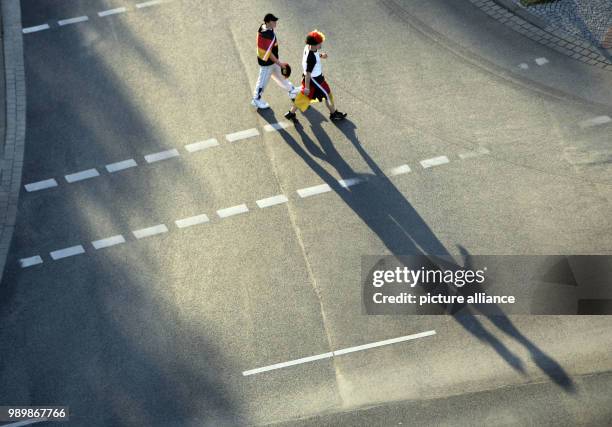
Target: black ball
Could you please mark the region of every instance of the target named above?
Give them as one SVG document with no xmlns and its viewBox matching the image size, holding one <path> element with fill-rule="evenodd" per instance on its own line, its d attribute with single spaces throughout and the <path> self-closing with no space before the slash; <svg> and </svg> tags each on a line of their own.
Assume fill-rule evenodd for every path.
<svg viewBox="0 0 612 427">
<path fill-rule="evenodd" d="M 289 64 L 288 64 L 281 68 L 281 73 L 285 78 L 289 78 L 291 74 L 291 68 Z"/>
</svg>

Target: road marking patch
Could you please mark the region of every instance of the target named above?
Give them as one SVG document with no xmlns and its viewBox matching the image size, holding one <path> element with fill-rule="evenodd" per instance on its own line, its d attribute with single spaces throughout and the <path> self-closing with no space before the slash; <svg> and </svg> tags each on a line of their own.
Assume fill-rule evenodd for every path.
<svg viewBox="0 0 612 427">
<path fill-rule="evenodd" d="M 161 4 L 165 2 L 167 2 L 167 0 L 152 0 L 145 2 L 136 4 L 136 6 L 138 9 L 145 8 Z"/>
<path fill-rule="evenodd" d="M 68 183 L 72 183 L 89 179 L 100 176 L 99 172 L 94 168 L 71 174 L 65 176 L 65 178 Z"/>
<path fill-rule="evenodd" d="M 176 226 L 179 228 L 185 228 L 209 222 L 209 218 L 206 214 L 203 214 L 195 216 L 175 221 Z"/>
<path fill-rule="evenodd" d="M 394 176 L 409 173 L 411 172 L 411 168 L 407 165 L 405 164 L 400 166 L 393 168 L 389 171 L 389 175 Z"/>
<path fill-rule="evenodd" d="M 42 264 L 43 262 L 42 258 L 41 257 L 37 255 L 38 256 L 27 257 L 29 258 L 23 258 L 19 260 L 21 268 L 27 268 L 36 265 Z"/>
<path fill-rule="evenodd" d="M 518 67 L 523 70 L 525 70 L 529 69 L 529 65 L 526 63 L 520 63 Z"/>
<path fill-rule="evenodd" d="M 404 342 L 437 334 L 435 330 L 432 330 L 414 334 L 395 338 L 366 344 L 342 349 L 334 351 L 284 362 L 245 371 L 241 372 L 243 376 L 248 376 L 261 373 L 288 367 L 343 355 L 356 352 L 403 342 Z"/>
<path fill-rule="evenodd" d="M 429 168 L 449 163 L 450 161 L 447 156 L 439 156 L 437 157 L 432 158 L 424 160 L 423 160 L 419 163 L 421 164 L 423 168 Z"/>
<path fill-rule="evenodd" d="M 165 224 L 160 224 L 158 225 L 142 229 L 136 230 L 132 232 L 137 239 L 141 239 L 146 238 L 160 234 L 165 233 L 169 231 Z"/>
<path fill-rule="evenodd" d="M 57 21 L 59 26 L 64 26 L 78 23 L 87 21 L 89 20 L 88 16 L 80 16 L 78 17 L 61 20 Z"/>
<path fill-rule="evenodd" d="M 130 159 L 122 161 L 113 163 L 105 166 L 106 170 L 110 173 L 114 173 L 123 170 L 130 168 L 136 167 L 138 166 L 135 160 L 133 159 Z"/>
<path fill-rule="evenodd" d="M 305 198 L 324 193 L 331 191 L 331 187 L 327 184 L 322 184 L 320 185 L 314 186 L 301 189 L 297 190 L 298 195 L 302 198 Z"/>
<path fill-rule="evenodd" d="M 268 124 L 264 126 L 264 130 L 267 132 L 280 131 L 278 130 L 286 129 L 293 126 L 293 123 L 285 122 L 277 122 L 279 123 Z"/>
<path fill-rule="evenodd" d="M 86 253 L 82 245 L 74 246 L 50 252 L 50 255 L 53 260 L 57 260 L 65 258 L 74 256 Z"/>
<path fill-rule="evenodd" d="M 217 211 L 218 216 L 221 218 L 225 218 L 236 215 L 248 212 L 249 210 L 245 203 L 240 205 L 235 206 L 228 208 L 222 209 Z"/>
<path fill-rule="evenodd" d="M 176 157 L 179 157 L 180 155 L 177 149 L 172 149 L 148 155 L 147 156 L 146 154 L 145 159 L 148 163 L 152 163 L 165 160 Z"/>
<path fill-rule="evenodd" d="M 104 17 L 122 13 L 124 13 L 128 10 L 124 7 L 118 7 L 120 8 L 116 8 L 98 12 L 98 16 L 100 17 Z"/>
<path fill-rule="evenodd" d="M 603 116 L 599 116 L 585 120 L 579 123 L 580 128 L 588 128 L 603 125 L 612 122 L 612 120 L 609 116 L 605 115 L 601 115 Z"/>
<path fill-rule="evenodd" d="M 50 26 L 47 24 L 43 24 L 37 26 L 27 27 L 22 29 L 22 33 L 27 34 L 41 31 L 50 29 Z"/>
<path fill-rule="evenodd" d="M 238 141 L 244 139 L 255 137 L 260 135 L 259 131 L 255 128 L 250 129 L 228 134 L 225 136 L 227 141 L 229 142 L 233 142 Z"/>
<path fill-rule="evenodd" d="M 126 242 L 125 238 L 121 235 L 118 235 L 99 240 L 93 241 L 92 243 L 93 247 L 97 250 L 125 243 Z"/>
<path fill-rule="evenodd" d="M 280 194 L 282 195 L 278 195 L 263 199 L 257 200 L 256 203 L 261 209 L 288 202 L 288 198 L 284 195 Z"/>
<path fill-rule="evenodd" d="M 547 58 L 543 57 L 538 57 L 540 58 L 536 58 L 535 61 L 538 66 L 542 66 L 548 64 L 549 62 L 549 60 Z"/>
<path fill-rule="evenodd" d="M 192 153 L 203 150 L 209 148 L 214 147 L 219 145 L 219 142 L 214 138 L 206 140 L 186 145 L 185 144 L 185 148 L 188 152 Z"/>
<path fill-rule="evenodd" d="M 40 181 L 33 183 L 27 184 L 26 183 L 25 188 L 27 192 L 31 192 L 38 191 L 54 187 L 57 187 L 58 185 L 57 181 L 54 179 L 48 179 L 46 180 Z"/>
</svg>

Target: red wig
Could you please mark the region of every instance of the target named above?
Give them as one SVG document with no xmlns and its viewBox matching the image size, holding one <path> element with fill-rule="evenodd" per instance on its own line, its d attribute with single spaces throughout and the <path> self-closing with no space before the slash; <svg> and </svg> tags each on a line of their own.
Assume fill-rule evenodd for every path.
<svg viewBox="0 0 612 427">
<path fill-rule="evenodd" d="M 324 42 L 325 40 L 325 35 L 321 32 L 317 30 L 315 30 L 307 34 L 306 40 L 306 44 L 311 45 L 317 45 Z"/>
</svg>

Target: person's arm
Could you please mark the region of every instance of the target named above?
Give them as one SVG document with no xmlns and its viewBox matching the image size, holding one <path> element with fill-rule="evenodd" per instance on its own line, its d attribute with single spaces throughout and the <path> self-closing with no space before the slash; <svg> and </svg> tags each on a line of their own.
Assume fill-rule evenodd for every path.
<svg viewBox="0 0 612 427">
<path fill-rule="evenodd" d="M 305 80 L 304 84 L 305 86 L 304 93 L 305 95 L 309 95 L 310 90 L 311 74 L 310 72 L 306 72 L 304 81 Z"/>
<path fill-rule="evenodd" d="M 275 63 L 279 65 L 281 68 L 287 65 L 287 63 L 283 62 L 282 62 L 272 53 L 270 53 L 270 60 Z"/>
<path fill-rule="evenodd" d="M 324 52 L 322 52 L 321 54 L 320 52 L 320 56 L 322 59 L 326 59 L 328 58 L 328 54 Z"/>
</svg>

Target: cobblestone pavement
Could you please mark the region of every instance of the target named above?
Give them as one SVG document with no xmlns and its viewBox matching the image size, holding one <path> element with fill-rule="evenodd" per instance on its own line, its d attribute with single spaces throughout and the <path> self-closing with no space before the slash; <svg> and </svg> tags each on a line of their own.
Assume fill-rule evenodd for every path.
<svg viewBox="0 0 612 427">
<path fill-rule="evenodd" d="M 612 0 L 559 0 L 555 2 L 526 8 L 519 5 L 519 0 L 468 0 L 474 5 L 494 19 L 508 26 L 519 33 L 531 39 L 579 61 L 612 71 L 612 53 L 607 44 L 612 37 L 612 32 L 607 29 L 612 19 Z"/>
<path fill-rule="evenodd" d="M 606 48 L 612 48 L 612 0 L 558 0 L 553 2 L 530 6 L 528 7 L 528 11 L 538 16 L 548 23 L 550 30 L 560 30 L 576 36 L 590 42 L 599 47 Z M 521 0 L 511 0 L 519 4 Z"/>
</svg>

